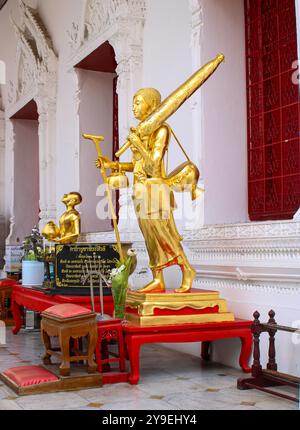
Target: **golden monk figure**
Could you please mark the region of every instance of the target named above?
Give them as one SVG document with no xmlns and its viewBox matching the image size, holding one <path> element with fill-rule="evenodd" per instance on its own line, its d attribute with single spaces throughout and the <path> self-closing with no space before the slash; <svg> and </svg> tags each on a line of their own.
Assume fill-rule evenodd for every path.
<svg viewBox="0 0 300 430">
<path fill-rule="evenodd" d="M 179 265 L 182 272 L 182 280 L 180 288 L 176 289 L 176 293 L 186 293 L 190 291 L 195 277 L 195 271 L 188 261 L 181 244 L 182 238 L 176 228 L 173 213 L 175 206 L 173 191 L 181 192 L 190 191 L 193 200 L 200 194 L 197 184 L 199 177 L 199 170 L 190 160 L 170 127 L 165 122 L 214 72 L 224 59 L 223 55 L 219 54 L 216 58 L 205 65 L 162 102 L 160 93 L 155 88 L 145 88 L 138 91 L 133 98 L 133 114 L 140 122 L 137 128 L 132 128 L 126 142 L 115 155 L 119 158 L 128 148 L 132 150 L 132 162 L 126 163 L 110 160 L 101 154 L 100 143 L 104 138 L 100 136 L 83 135 L 85 138 L 93 140 L 97 147 L 99 157 L 96 162 L 96 166 L 100 169 L 105 182 L 113 188 L 121 188 L 127 185 L 127 179 L 124 172 L 133 172 L 134 177 L 133 200 L 139 226 L 144 237 L 150 261 L 149 265 L 153 274 L 153 280 L 138 292 L 165 292 L 165 285 L 163 274 L 163 269 L 172 265 Z M 188 161 L 177 167 L 169 176 L 166 172 L 164 160 L 172 133 L 186 156 Z M 104 169 L 112 169 L 112 175 L 107 177 Z M 114 225 L 118 241 L 119 237 L 117 226 Z"/>
<path fill-rule="evenodd" d="M 167 124 L 163 124 L 156 131 L 142 140 L 133 132 L 127 138 L 132 144 L 133 159 L 131 163 L 111 162 L 105 156 L 104 166 L 120 172 L 133 172 L 134 177 L 133 198 L 135 210 L 140 229 L 144 237 L 149 257 L 149 266 L 153 274 L 153 280 L 143 288 L 138 291 L 143 292 L 165 292 L 165 285 L 162 269 L 175 264 L 179 265 L 183 274 L 181 287 L 176 292 L 188 292 L 191 288 L 195 273 L 188 261 L 180 243 L 182 239 L 176 228 L 173 216 L 173 211 L 175 204 L 173 193 L 165 181 L 167 177 L 164 164 L 164 157 L 168 148 L 171 136 L 171 129 Z M 161 95 L 156 89 L 150 88 L 138 90 L 133 99 L 133 111 L 135 118 L 143 122 L 161 103 Z M 162 198 L 158 200 L 158 195 L 162 193 Z M 96 165 L 100 168 L 100 159 Z"/>
<path fill-rule="evenodd" d="M 48 241 L 55 242 L 63 244 L 70 244 L 76 242 L 80 234 L 81 225 L 80 216 L 79 212 L 74 207 L 82 202 L 82 196 L 77 192 L 71 192 L 64 195 L 61 201 L 66 205 L 66 211 L 62 215 L 59 221 L 59 229 L 53 221 L 48 222 L 43 229 L 42 234 Z"/>
</svg>

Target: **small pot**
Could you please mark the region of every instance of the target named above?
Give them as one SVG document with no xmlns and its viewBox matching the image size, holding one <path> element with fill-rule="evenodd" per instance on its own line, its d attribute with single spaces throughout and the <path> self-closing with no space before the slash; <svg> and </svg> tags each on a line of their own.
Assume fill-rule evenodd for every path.
<svg viewBox="0 0 300 430">
<path fill-rule="evenodd" d="M 126 188 L 129 186 L 129 182 L 127 177 L 125 174 L 125 173 L 120 172 L 116 172 L 107 177 L 108 185 L 113 189 L 117 189 Z"/>
<path fill-rule="evenodd" d="M 22 285 L 25 286 L 40 286 L 43 284 L 44 280 L 44 262 L 36 261 L 22 261 Z"/>
</svg>

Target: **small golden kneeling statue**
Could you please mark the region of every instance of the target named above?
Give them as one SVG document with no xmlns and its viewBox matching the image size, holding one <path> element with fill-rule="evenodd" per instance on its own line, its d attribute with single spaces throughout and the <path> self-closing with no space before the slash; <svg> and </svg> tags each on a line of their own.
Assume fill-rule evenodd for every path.
<svg viewBox="0 0 300 430">
<path fill-rule="evenodd" d="M 79 212 L 74 207 L 82 202 L 82 196 L 77 192 L 71 192 L 64 195 L 61 201 L 66 205 L 66 211 L 62 215 L 59 221 L 59 229 L 53 221 L 48 222 L 42 230 L 42 234 L 47 240 L 51 242 L 55 242 L 63 244 L 67 244 L 76 243 L 77 240 L 80 234 L 81 226 L 80 216 Z"/>
</svg>

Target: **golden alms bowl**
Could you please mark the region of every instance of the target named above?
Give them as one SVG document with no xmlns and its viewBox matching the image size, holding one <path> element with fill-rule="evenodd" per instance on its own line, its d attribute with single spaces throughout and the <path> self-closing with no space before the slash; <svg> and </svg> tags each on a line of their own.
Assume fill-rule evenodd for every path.
<svg viewBox="0 0 300 430">
<path fill-rule="evenodd" d="M 191 192 L 192 199 L 194 200 L 201 195 L 201 189 L 198 188 L 197 185 L 200 175 L 199 170 L 195 164 L 190 161 L 186 161 L 179 166 L 168 175 L 166 182 L 170 187 L 173 191 L 178 192 L 187 192 L 185 191 Z"/>
<path fill-rule="evenodd" d="M 53 221 L 49 221 L 45 226 L 42 231 L 42 235 L 48 240 L 52 240 L 58 237 L 60 233 L 59 229 Z"/>
<path fill-rule="evenodd" d="M 129 182 L 127 176 L 126 177 L 125 173 L 119 172 L 114 172 L 109 176 L 107 177 L 108 185 L 111 187 L 109 188 L 116 189 L 126 188 L 129 186 Z"/>
</svg>

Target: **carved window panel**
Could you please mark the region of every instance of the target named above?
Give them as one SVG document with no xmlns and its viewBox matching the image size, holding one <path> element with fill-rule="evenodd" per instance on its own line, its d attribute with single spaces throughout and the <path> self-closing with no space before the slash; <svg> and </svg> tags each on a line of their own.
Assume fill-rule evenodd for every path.
<svg viewBox="0 0 300 430">
<path fill-rule="evenodd" d="M 265 191 L 264 187 L 265 185 L 265 181 L 263 180 L 259 180 L 261 181 L 253 181 L 249 182 L 249 194 L 254 197 L 249 200 L 249 209 L 250 213 L 260 213 L 264 211 L 265 205 Z"/>
<path fill-rule="evenodd" d="M 297 34 L 295 0 L 245 0 L 246 34 L 247 93 L 248 103 L 248 177 L 249 215 L 251 220 L 288 219 L 293 217 L 300 205 L 300 109 L 299 84 L 292 78 L 295 74 L 294 63 L 297 59 Z"/>
<path fill-rule="evenodd" d="M 283 147 L 283 173 L 286 177 L 286 175 L 297 174 L 300 170 L 300 154 L 299 147 L 300 145 L 299 138 L 295 139 L 284 142 Z"/>
</svg>

